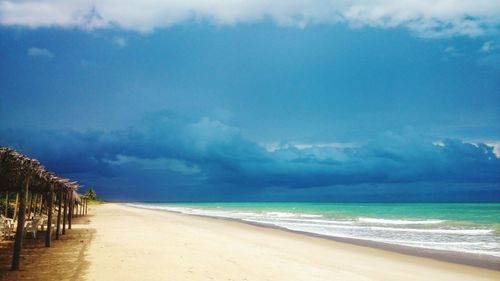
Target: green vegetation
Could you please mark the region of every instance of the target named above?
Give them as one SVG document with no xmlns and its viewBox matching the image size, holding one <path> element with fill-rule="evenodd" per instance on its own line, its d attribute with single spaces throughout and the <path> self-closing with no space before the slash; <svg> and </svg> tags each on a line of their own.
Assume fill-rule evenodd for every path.
<svg viewBox="0 0 500 281">
<path fill-rule="evenodd" d="M 91 187 L 89 187 L 84 194 L 89 200 L 88 204 L 91 205 L 97 205 L 102 204 L 105 202 L 97 197 L 96 191 Z"/>
<path fill-rule="evenodd" d="M 89 187 L 85 193 L 84 195 L 91 200 L 95 200 L 97 199 L 97 195 L 95 191 L 92 187 Z"/>
</svg>

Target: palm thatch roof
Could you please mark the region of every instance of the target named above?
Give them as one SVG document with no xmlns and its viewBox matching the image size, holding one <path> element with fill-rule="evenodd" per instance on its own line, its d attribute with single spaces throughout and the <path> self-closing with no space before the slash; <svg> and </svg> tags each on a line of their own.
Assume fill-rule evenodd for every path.
<svg viewBox="0 0 500 281">
<path fill-rule="evenodd" d="M 51 187 L 56 192 L 60 191 L 75 192 L 78 190 L 78 184 L 67 179 L 61 178 L 57 176 L 53 173 L 46 170 L 44 166 L 37 160 L 28 157 L 19 153 L 13 149 L 4 147 L 0 147 L 0 191 L 16 192 L 20 190 L 23 184 L 25 184 L 28 179 L 29 181 L 29 191 L 35 193 L 44 193 L 49 192 Z"/>
</svg>

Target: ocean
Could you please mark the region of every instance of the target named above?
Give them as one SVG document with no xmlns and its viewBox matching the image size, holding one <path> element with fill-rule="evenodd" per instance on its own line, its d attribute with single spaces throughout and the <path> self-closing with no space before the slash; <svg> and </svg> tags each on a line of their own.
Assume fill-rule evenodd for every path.
<svg viewBox="0 0 500 281">
<path fill-rule="evenodd" d="M 390 203 L 368 203 L 364 204 L 356 203 L 297 203 L 293 202 L 281 203 L 270 202 L 246 203 L 131 203 L 127 205 L 142 208 L 178 212 L 186 214 L 235 219 L 247 222 L 279 227 L 287 229 L 332 237 L 364 240 L 419 248 L 485 255 L 500 257 L 500 203 L 488 204 L 455 203 L 451 204 L 435 203 L 406 203 L 402 204 Z"/>
</svg>

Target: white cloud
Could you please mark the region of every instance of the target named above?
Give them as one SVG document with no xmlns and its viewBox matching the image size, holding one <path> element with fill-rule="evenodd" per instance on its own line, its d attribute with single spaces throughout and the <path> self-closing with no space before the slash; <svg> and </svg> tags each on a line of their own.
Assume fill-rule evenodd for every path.
<svg viewBox="0 0 500 281">
<path fill-rule="evenodd" d="M 350 142 L 340 143 L 342 142 L 322 143 L 300 143 L 294 144 L 279 142 L 272 142 L 270 143 L 260 143 L 259 145 L 267 151 L 270 152 L 274 152 L 280 150 L 286 150 L 292 148 L 292 147 L 299 150 L 329 148 L 334 148 L 338 149 L 359 147 L 359 145 Z"/>
<path fill-rule="evenodd" d="M 496 68 L 500 68 L 500 54 L 496 53 L 498 54 L 492 54 L 481 58 L 477 60 L 477 64 L 483 66 L 487 66 Z"/>
<path fill-rule="evenodd" d="M 51 59 L 55 56 L 54 55 L 51 51 L 47 50 L 49 49 L 32 47 L 28 49 L 27 54 L 31 57 L 37 57 L 42 58 Z"/>
<path fill-rule="evenodd" d="M 216 25 L 230 25 L 255 22 L 269 19 L 279 25 L 302 27 L 313 24 L 345 23 L 354 27 L 369 26 L 386 28 L 405 27 L 421 36 L 429 37 L 462 35 L 471 36 L 479 36 L 498 29 L 500 22 L 500 1 L 496 0 L 342 0 L 335 1 L 327 0 L 276 0 L 272 1 L 256 0 L 166 0 L 29 0 L 21 1 L 3 0 L 0 4 L 0 23 L 8 26 L 45 27 L 55 26 L 64 27 L 78 27 L 86 29 L 117 27 L 142 32 L 150 32 L 157 28 L 166 27 L 189 21 L 208 21 Z"/>
<path fill-rule="evenodd" d="M 294 147 L 301 150 L 303 149 L 316 148 L 351 148 L 356 147 L 358 146 L 352 143 L 346 143 L 334 142 L 332 143 L 317 143 L 311 144 L 307 143 L 295 144 Z"/>
<path fill-rule="evenodd" d="M 480 51 L 485 53 L 489 53 L 495 50 L 496 48 L 494 44 L 490 41 L 486 42 L 482 45 L 482 46 L 480 50 Z"/>
<path fill-rule="evenodd" d="M 192 175 L 199 174 L 201 171 L 198 165 L 186 162 L 186 161 L 173 158 L 166 158 L 162 157 L 155 159 L 149 159 L 131 156 L 117 155 L 116 159 L 111 160 L 106 162 L 110 163 L 108 164 L 116 165 L 139 164 L 143 169 L 147 169 L 152 170 L 152 169 L 167 170 L 178 173 L 184 175 Z"/>
<path fill-rule="evenodd" d="M 127 41 L 122 37 L 118 37 L 118 36 L 113 38 L 113 44 L 121 48 L 123 48 L 127 46 Z"/>
<path fill-rule="evenodd" d="M 450 46 L 446 48 L 445 47 L 444 52 L 448 53 L 452 53 L 456 52 L 456 49 L 452 46 Z"/>
<path fill-rule="evenodd" d="M 486 144 L 493 147 L 493 151 L 495 155 L 499 158 L 500 158 L 500 141 L 496 141 L 498 142 L 494 142 L 488 143 Z"/>
<path fill-rule="evenodd" d="M 455 58 L 463 56 L 463 53 L 459 50 L 453 46 L 448 46 L 443 50 L 446 56 L 442 59 L 446 60 L 451 58 Z"/>
<path fill-rule="evenodd" d="M 492 41 L 488 41 L 484 43 L 483 44 L 479 50 L 479 52 L 481 55 L 476 61 L 478 65 L 485 66 L 494 67 L 492 68 L 496 69 L 500 68 L 500 48 L 498 47 L 498 43 L 490 42 Z"/>
</svg>

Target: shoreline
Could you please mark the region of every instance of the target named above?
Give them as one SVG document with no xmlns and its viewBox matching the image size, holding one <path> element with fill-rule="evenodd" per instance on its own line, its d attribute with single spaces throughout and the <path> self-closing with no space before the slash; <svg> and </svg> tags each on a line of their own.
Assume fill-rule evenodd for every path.
<svg viewBox="0 0 500 281">
<path fill-rule="evenodd" d="M 386 281 L 414 281 L 429 280 L 452 281 L 459 280 L 463 281 L 500 280 L 500 271 L 466 265 L 447 262 L 327 239 L 280 229 L 249 224 L 238 221 L 182 214 L 173 212 L 140 208 L 119 204 L 103 204 L 92 208 L 92 215 L 88 227 L 96 231 L 84 255 L 84 262 L 89 264 L 82 271 L 81 280 L 176 280 L 180 281 L 235 280 L 260 281 L 264 280 L 283 281 L 303 280 Z"/>
<path fill-rule="evenodd" d="M 450 263 L 500 271 L 500 258 L 494 256 L 470 253 L 431 249 L 392 244 L 374 241 L 351 238 L 337 237 L 303 231 L 289 229 L 284 227 L 257 222 L 245 221 L 240 219 L 203 215 L 187 214 L 177 211 L 156 209 L 152 209 L 138 206 L 129 205 L 125 202 L 115 203 L 123 206 L 152 211 L 172 213 L 190 217 L 195 217 L 226 221 L 230 221 L 270 229 L 279 230 L 322 239 L 359 246 L 377 249 L 381 250 L 411 256 L 420 257 Z"/>
</svg>

